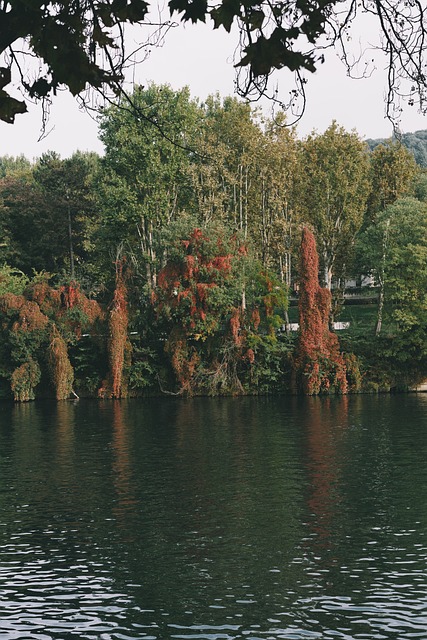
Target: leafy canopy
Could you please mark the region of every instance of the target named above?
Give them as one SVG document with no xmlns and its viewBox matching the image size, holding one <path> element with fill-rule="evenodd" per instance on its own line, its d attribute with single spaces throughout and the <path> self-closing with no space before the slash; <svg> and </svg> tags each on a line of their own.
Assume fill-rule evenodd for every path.
<svg viewBox="0 0 427 640">
<path fill-rule="evenodd" d="M 425 59 L 426 13 L 422 3 L 399 0 L 225 0 L 211 4 L 206 0 L 168 0 L 170 15 L 178 15 L 181 22 L 205 22 L 210 17 L 216 30 L 221 27 L 230 32 L 233 26 L 238 29 L 240 46 L 236 67 L 246 72 L 238 74 L 238 93 L 253 98 L 267 92 L 269 76 L 274 70 L 285 68 L 296 74 L 296 88 L 290 92 L 290 107 L 300 94 L 304 94 L 305 72 L 313 72 L 324 59 L 325 48 L 336 47 L 350 72 L 353 66 L 348 55 L 348 42 L 359 40 L 357 18 L 368 14 L 376 20 L 382 48 L 387 56 L 388 73 L 387 115 L 398 119 L 399 111 L 394 109 L 402 96 L 425 111 L 426 88 Z M 0 0 L 0 119 L 13 124 L 16 115 L 27 111 L 26 101 L 12 97 L 9 86 L 12 82 L 29 99 L 46 101 L 60 89 L 66 86 L 75 96 L 91 87 L 110 97 L 121 93 L 126 67 L 133 58 L 127 47 L 126 25 L 150 25 L 150 4 L 145 0 L 86 0 L 47 2 L 36 0 Z M 169 18 L 157 26 L 156 34 L 137 44 L 136 49 L 141 52 L 149 45 L 159 43 L 172 24 Z M 36 58 L 40 64 L 26 72 L 22 57 Z M 360 56 L 370 62 L 372 55 L 368 49 Z"/>
</svg>

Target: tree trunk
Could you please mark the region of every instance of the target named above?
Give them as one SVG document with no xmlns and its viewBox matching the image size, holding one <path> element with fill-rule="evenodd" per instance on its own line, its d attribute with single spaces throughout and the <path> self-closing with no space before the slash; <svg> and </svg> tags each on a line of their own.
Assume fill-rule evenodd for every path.
<svg viewBox="0 0 427 640">
<path fill-rule="evenodd" d="M 67 206 L 68 228 L 69 252 L 70 258 L 70 274 L 71 280 L 75 280 L 75 267 L 74 254 L 72 238 L 72 228 L 71 211 L 70 207 L 68 189 L 66 195 L 67 202 Z"/>
<path fill-rule="evenodd" d="M 142 257 L 145 263 L 146 279 L 150 289 L 152 289 L 156 286 L 157 278 L 157 273 L 155 267 L 155 260 L 156 256 L 153 244 L 152 223 L 151 221 L 141 220 L 141 225 L 136 225 L 139 238 Z"/>
<path fill-rule="evenodd" d="M 379 336 L 382 328 L 382 322 L 384 302 L 384 288 L 383 283 L 381 283 L 380 288 L 380 290 L 378 298 L 378 303 L 377 318 L 375 330 L 375 336 Z"/>
<path fill-rule="evenodd" d="M 384 303 L 385 272 L 385 268 L 387 253 L 388 239 L 390 223 L 390 219 L 388 219 L 386 223 L 386 227 L 384 232 L 383 241 L 383 251 L 381 263 L 381 269 L 379 277 L 380 291 L 379 290 L 378 302 L 377 319 L 375 331 L 375 335 L 379 336 L 382 328 L 382 324 Z"/>
</svg>

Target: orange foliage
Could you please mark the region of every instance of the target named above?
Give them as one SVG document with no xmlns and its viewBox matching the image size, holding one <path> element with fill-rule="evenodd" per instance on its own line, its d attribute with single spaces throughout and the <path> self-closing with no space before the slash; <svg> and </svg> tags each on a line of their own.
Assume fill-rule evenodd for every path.
<svg viewBox="0 0 427 640">
<path fill-rule="evenodd" d="M 83 326 L 92 326 L 98 319 L 102 318 L 102 311 L 100 306 L 95 300 L 89 299 L 80 289 L 80 285 L 74 281 L 60 288 L 60 294 L 62 302 L 62 307 L 63 311 L 77 309 L 84 315 L 77 320 L 73 319 L 70 323 L 72 329 L 77 337 L 80 338 Z"/>
<path fill-rule="evenodd" d="M 79 285 L 75 281 L 71 281 L 70 283 L 66 285 L 61 287 L 61 292 L 63 299 L 63 303 L 68 310 L 78 305 L 79 297 Z"/>
<path fill-rule="evenodd" d="M 217 256 L 207 263 L 207 268 L 211 270 L 216 270 L 223 273 L 228 274 L 230 273 L 232 268 L 231 261 L 231 255 L 225 255 L 221 256 Z"/>
<path fill-rule="evenodd" d="M 90 325 L 94 324 L 98 319 L 103 319 L 104 315 L 100 305 L 96 300 L 89 299 L 85 296 L 81 296 L 79 301 L 80 307 L 85 315 L 87 316 Z"/>
<path fill-rule="evenodd" d="M 191 234 L 190 237 L 190 243 L 192 242 L 193 243 L 197 245 L 197 244 L 206 239 L 201 229 L 199 228 L 195 228 Z"/>
<path fill-rule="evenodd" d="M 181 243 L 182 251 L 181 256 L 168 262 L 158 275 L 158 289 L 156 294 L 152 295 L 152 302 L 157 305 L 157 313 L 165 310 L 167 316 L 172 315 L 176 323 L 178 317 L 181 326 L 173 328 L 166 344 L 165 350 L 169 354 L 172 367 L 182 392 L 191 393 L 195 378 L 195 370 L 201 359 L 194 348 L 188 344 L 188 337 L 195 334 L 203 339 L 215 333 L 220 321 L 220 316 L 215 309 L 215 300 L 212 292 L 229 279 L 232 271 L 232 254 L 227 253 L 221 238 L 217 238 L 215 242 L 204 234 L 200 228 L 195 228 Z M 230 321 L 230 325 L 235 343 L 240 346 L 242 340 L 239 334 L 240 324 L 239 309 L 236 309 Z M 171 314 L 172 309 L 175 313 Z"/>
<path fill-rule="evenodd" d="M 194 271 L 197 267 L 196 266 L 196 257 L 193 255 L 188 255 L 185 257 L 186 263 L 185 276 L 189 279 L 193 278 Z"/>
<path fill-rule="evenodd" d="M 18 295 L 11 293 L 4 293 L 0 298 L 0 310 L 2 313 L 6 313 L 11 310 L 15 311 L 20 309 L 24 304 L 26 299 L 22 295 Z"/>
<path fill-rule="evenodd" d="M 248 348 L 246 352 L 243 357 L 243 359 L 248 361 L 251 365 L 252 364 L 255 362 L 255 354 L 252 348 Z"/>
<path fill-rule="evenodd" d="M 38 304 L 42 312 L 56 321 L 60 318 L 63 318 L 66 311 L 76 308 L 84 315 L 78 320 L 74 319 L 71 323 L 73 330 L 79 338 L 83 326 L 90 326 L 94 324 L 96 320 L 102 318 L 102 311 L 100 305 L 94 300 L 88 299 L 84 293 L 80 290 L 80 285 L 74 281 L 55 289 L 49 285 L 47 281 L 43 281 L 29 286 L 25 294 L 27 298 Z"/>
<path fill-rule="evenodd" d="M 43 313 L 49 316 L 57 314 L 61 305 L 61 291 L 53 288 L 49 285 L 47 281 L 43 281 L 32 285 L 28 288 L 26 293 L 29 298 L 38 304 Z"/>
<path fill-rule="evenodd" d="M 305 227 L 302 235 L 300 269 L 299 312 L 300 331 L 295 360 L 295 369 L 300 378 L 302 389 L 308 395 L 318 394 L 322 391 L 327 392 L 331 386 L 345 394 L 348 390 L 345 361 L 339 349 L 339 343 L 336 334 L 329 331 L 329 315 L 331 304 L 331 295 L 329 290 L 320 287 L 318 281 L 318 257 L 314 235 Z"/>
<path fill-rule="evenodd" d="M 240 346 L 242 342 L 242 337 L 240 333 L 241 321 L 241 308 L 234 308 L 230 320 L 230 325 L 233 342 L 237 345 L 235 346 Z"/>
<path fill-rule="evenodd" d="M 48 317 L 42 313 L 37 303 L 30 301 L 26 301 L 19 311 L 19 321 L 13 324 L 13 331 L 28 331 L 28 332 L 45 329 L 49 321 Z"/>
<path fill-rule="evenodd" d="M 253 326 L 254 330 L 257 331 L 261 321 L 259 309 L 255 307 L 252 311 L 251 315 L 251 319 Z"/>
<path fill-rule="evenodd" d="M 201 303 L 203 303 L 207 300 L 209 288 L 210 289 L 216 286 L 215 285 L 214 283 L 197 283 L 196 287 L 198 299 L 199 299 Z"/>
<path fill-rule="evenodd" d="M 80 291 L 79 285 L 74 282 L 59 289 L 50 288 L 47 280 L 30 284 L 21 296 L 8 293 L 0 297 L 0 312 L 9 317 L 8 321 L 12 321 L 11 330 L 17 334 L 26 334 L 51 328 L 51 333 L 36 335 L 37 339 L 49 340 L 48 347 L 48 363 L 58 401 L 71 395 L 74 373 L 68 356 L 67 345 L 58 328 L 62 326 L 71 327 L 77 337 L 81 335 L 82 326 L 93 324 L 101 315 L 101 310 L 97 302 L 89 299 Z M 25 401 L 34 397 L 34 388 L 40 379 L 40 370 L 38 364 L 30 358 L 12 373 L 11 386 L 15 399 Z M 77 307 L 82 314 L 74 314 L 72 318 L 67 316 L 66 311 Z M 34 349 L 36 342 L 28 341 Z"/>
<path fill-rule="evenodd" d="M 48 362 L 56 394 L 56 400 L 62 400 L 66 399 L 71 395 L 74 378 L 74 372 L 68 356 L 67 346 L 64 340 L 58 331 L 55 325 L 53 324 L 50 343 L 48 349 Z"/>
<path fill-rule="evenodd" d="M 160 288 L 167 291 L 172 296 L 174 289 L 178 288 L 180 284 L 180 271 L 178 266 L 173 263 L 168 263 L 159 273 L 157 283 Z"/>
<path fill-rule="evenodd" d="M 169 262 L 160 272 L 158 276 L 158 286 L 164 296 L 152 294 L 152 304 L 158 303 L 159 298 L 163 298 L 169 307 L 177 308 L 184 300 L 188 300 L 189 312 L 184 320 L 187 330 L 195 330 L 198 320 L 205 322 L 208 315 L 209 290 L 217 286 L 216 279 L 230 275 L 232 267 L 232 256 L 228 254 L 224 255 L 217 255 L 211 258 L 205 257 L 203 244 L 209 240 L 198 227 L 191 232 L 189 238 L 181 241 L 183 247 L 187 253 L 182 262 Z M 165 303 L 161 301 L 158 305 L 158 311 L 161 311 Z M 222 243 L 218 244 L 218 250 L 222 250 Z"/>
<path fill-rule="evenodd" d="M 16 332 L 20 331 L 29 332 L 44 329 L 49 321 L 46 315 L 42 313 L 37 303 L 27 299 L 23 296 L 9 293 L 0 296 L 0 311 L 4 313 L 12 311 L 18 312 L 18 320 L 15 321 L 12 328 Z"/>
<path fill-rule="evenodd" d="M 116 286 L 109 316 L 109 340 L 108 345 L 111 383 L 111 396 L 118 399 L 124 395 L 123 382 L 123 371 L 125 360 L 125 352 L 128 340 L 127 335 L 128 321 L 127 289 L 124 281 L 123 272 L 123 261 L 117 264 Z"/>
<path fill-rule="evenodd" d="M 186 339 L 180 328 L 175 328 L 171 333 L 165 347 L 165 351 L 171 355 L 171 364 L 180 386 L 180 392 L 191 395 L 192 391 L 192 383 L 196 368 L 200 361 L 200 359 L 194 348 L 189 347 Z"/>
<path fill-rule="evenodd" d="M 11 388 L 14 395 L 14 400 L 21 402 L 32 400 L 35 398 L 34 389 L 40 380 L 41 375 L 39 366 L 34 360 L 30 359 L 28 361 L 22 364 L 13 371 L 11 378 Z"/>
</svg>

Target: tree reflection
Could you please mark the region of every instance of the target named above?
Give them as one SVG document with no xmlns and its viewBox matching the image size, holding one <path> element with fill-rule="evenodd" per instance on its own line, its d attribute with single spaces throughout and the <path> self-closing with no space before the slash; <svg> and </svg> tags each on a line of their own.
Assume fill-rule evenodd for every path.
<svg viewBox="0 0 427 640">
<path fill-rule="evenodd" d="M 131 449 L 129 427 L 129 422 L 126 418 L 126 412 L 121 400 L 114 400 L 112 410 L 112 427 L 113 431 L 112 440 L 113 459 L 112 463 L 113 479 L 113 483 L 115 494 L 115 500 L 113 506 L 113 513 L 121 529 L 126 532 L 126 543 L 135 540 L 132 534 L 133 528 L 129 526 L 129 519 L 132 519 L 135 511 L 138 500 L 135 494 L 135 480 L 133 477 L 133 469 L 130 454 Z"/>
<path fill-rule="evenodd" d="M 312 398 L 307 416 L 307 468 L 310 476 L 309 489 L 309 496 L 307 502 L 312 520 L 312 527 L 317 537 L 317 546 L 322 547 L 330 547 L 336 525 L 335 516 L 342 500 L 342 489 L 341 482 L 343 458 L 341 444 L 348 425 L 348 395 L 340 398 Z"/>
</svg>

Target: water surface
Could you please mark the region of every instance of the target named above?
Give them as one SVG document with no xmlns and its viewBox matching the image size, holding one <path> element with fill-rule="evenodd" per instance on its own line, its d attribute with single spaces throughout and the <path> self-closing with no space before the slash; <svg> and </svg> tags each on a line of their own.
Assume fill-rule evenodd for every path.
<svg viewBox="0 0 427 640">
<path fill-rule="evenodd" d="M 427 394 L 398 396 L 326 398 L 155 399 L 108 402 L 89 401 L 0 405 L 0 640 L 28 640 L 227 639 L 386 639 L 427 638 Z"/>
</svg>

